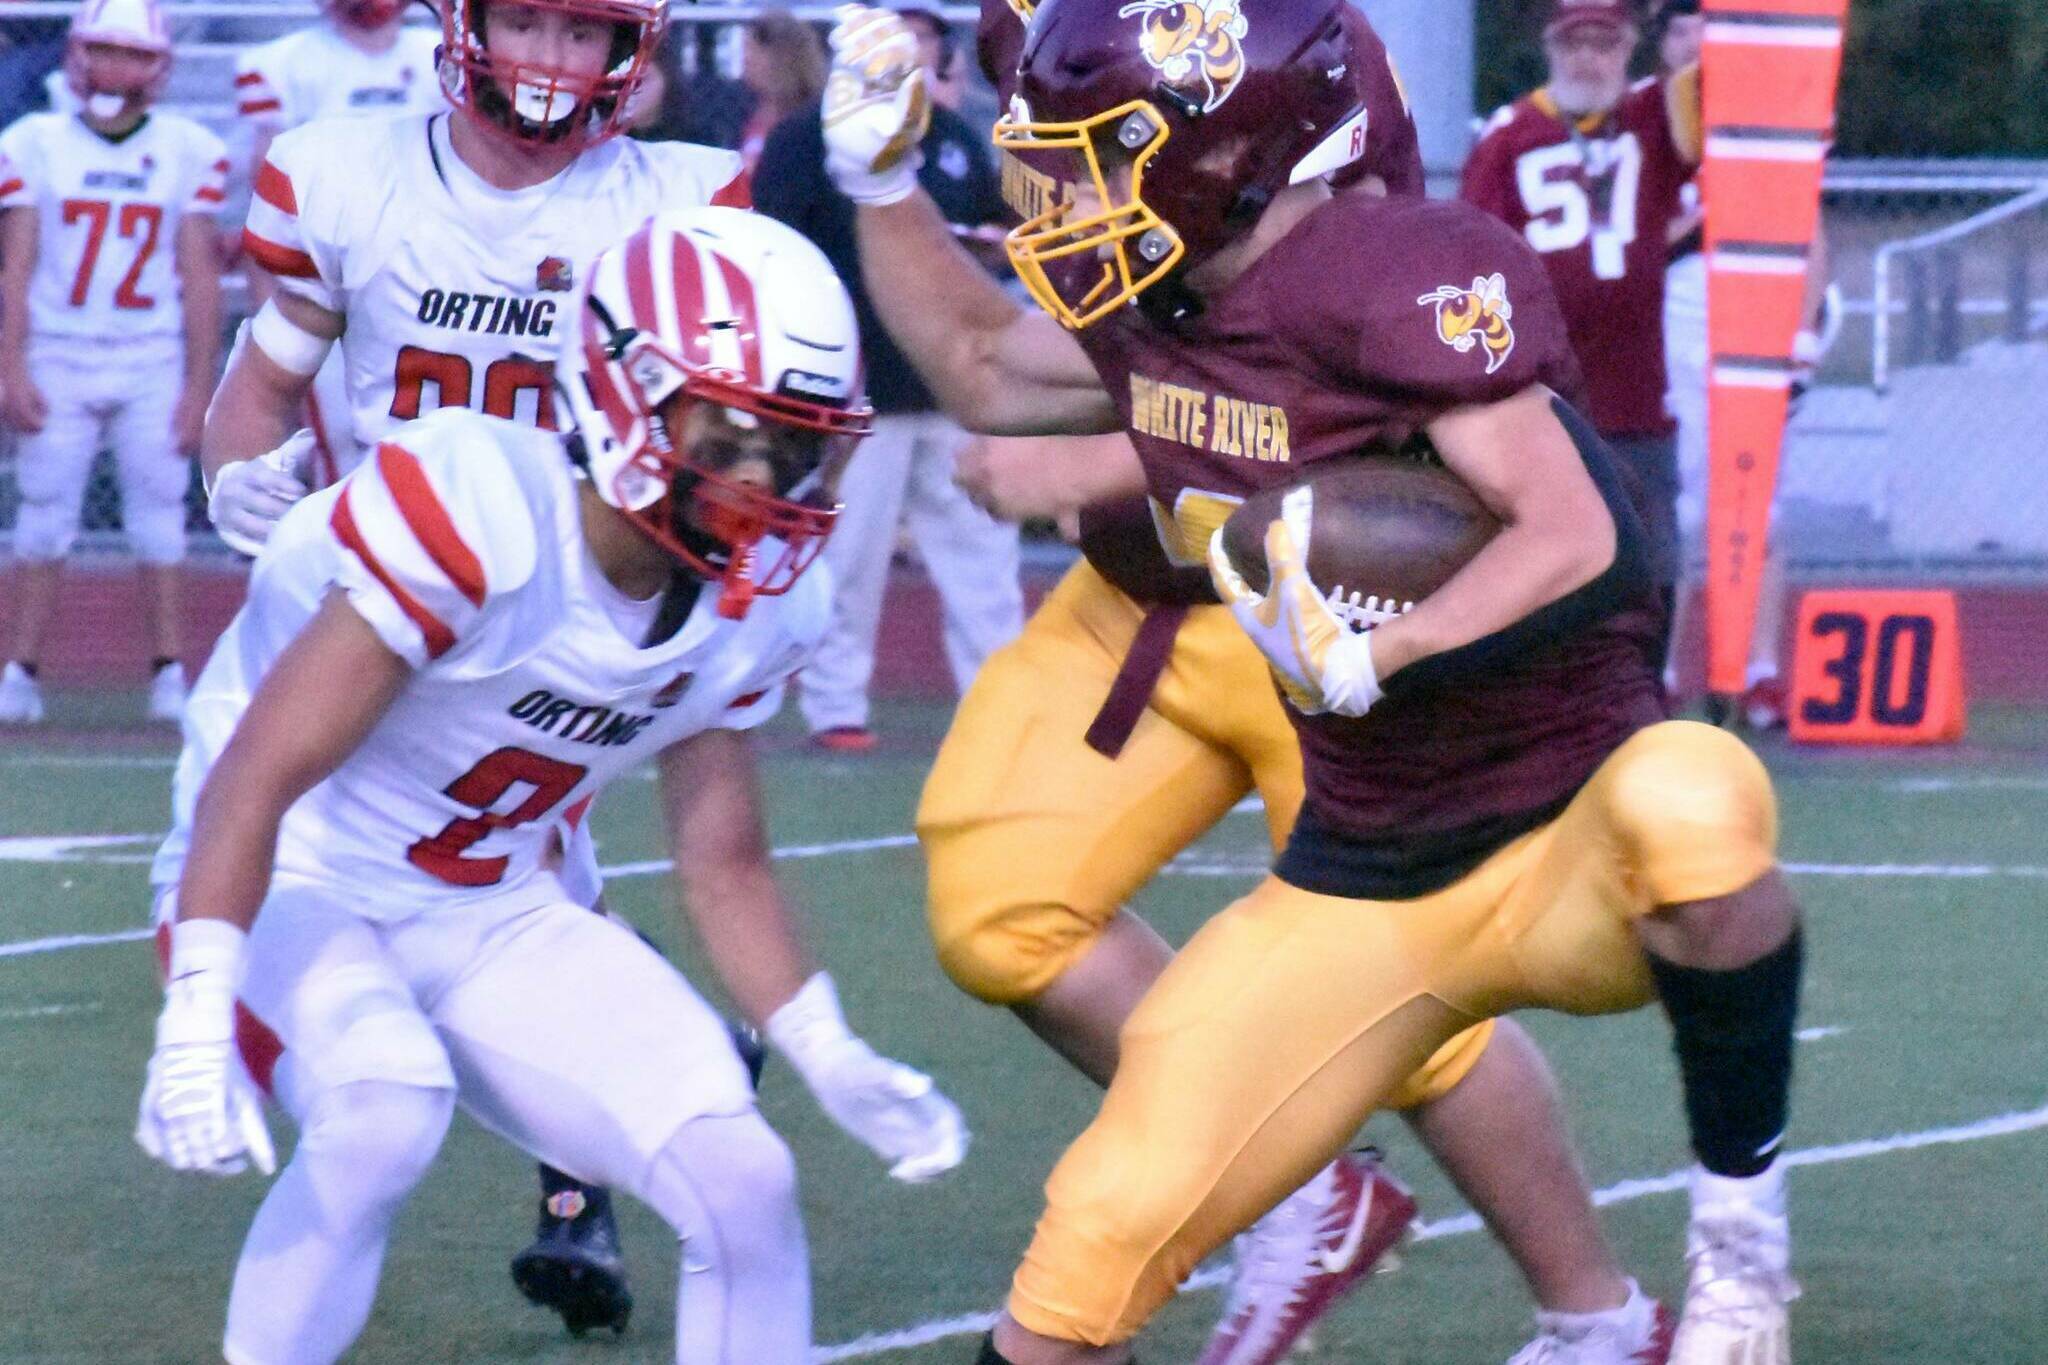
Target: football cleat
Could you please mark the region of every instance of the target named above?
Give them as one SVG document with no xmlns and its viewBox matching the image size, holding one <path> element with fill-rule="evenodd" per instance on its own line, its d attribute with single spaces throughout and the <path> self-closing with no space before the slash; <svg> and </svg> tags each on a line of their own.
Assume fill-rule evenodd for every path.
<svg viewBox="0 0 2048 1365">
<path fill-rule="evenodd" d="M 1791 1238 L 1783 1207 L 1782 1176 L 1775 1170 L 1747 1180 L 1726 1179 L 1695 1171 L 1692 1214 L 1687 1237 L 1688 1287 L 1670 1358 L 1672 1365 L 1790 1365 L 1789 1305 L 1801 1293 L 1789 1270 Z"/>
<path fill-rule="evenodd" d="M 1237 1267 L 1223 1317 L 1202 1354 L 1198 1365 L 1275 1365 L 1368 1273 L 1395 1268 L 1394 1249 L 1409 1233 L 1418 1208 L 1409 1192 L 1381 1168 L 1377 1152 L 1367 1149 L 1338 1158 L 1236 1240 Z"/>
<path fill-rule="evenodd" d="M 1671 1356 L 1675 1322 L 1669 1310 L 1630 1281 L 1630 1298 L 1619 1308 L 1602 1313 L 1572 1314 L 1537 1312 L 1538 1335 L 1509 1361 L 1507 1365 L 1666 1365 Z"/>
<path fill-rule="evenodd" d="M 1761 732 L 1781 730 L 1787 725 L 1787 691 L 1781 679 L 1773 674 L 1751 684 L 1740 697 L 1740 706 L 1743 723 L 1752 731 Z"/>
<path fill-rule="evenodd" d="M 35 678 L 17 662 L 8 662 L 0 673 L 0 724 L 38 724 L 44 719 L 43 700 Z"/>
<path fill-rule="evenodd" d="M 579 1337 L 592 1328 L 609 1327 L 616 1335 L 624 1334 L 633 1305 L 608 1191 L 560 1179 L 546 1180 L 552 1191 L 542 1199 L 535 1241 L 511 1260 L 514 1283 L 531 1303 L 557 1311 L 571 1335 Z"/>
<path fill-rule="evenodd" d="M 815 732 L 811 737 L 812 744 L 819 749 L 838 754 L 857 754 L 869 752 L 876 748 L 878 740 L 873 731 L 864 726 L 836 726 Z"/>
<path fill-rule="evenodd" d="M 175 722 L 181 721 L 185 706 L 187 693 L 185 675 L 182 665 L 174 662 L 166 664 L 155 673 L 149 692 L 148 714 L 151 719 Z"/>
</svg>

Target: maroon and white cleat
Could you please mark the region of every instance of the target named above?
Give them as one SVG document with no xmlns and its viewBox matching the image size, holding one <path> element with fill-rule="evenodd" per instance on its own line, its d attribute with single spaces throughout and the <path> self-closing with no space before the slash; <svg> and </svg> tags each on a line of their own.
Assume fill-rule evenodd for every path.
<svg viewBox="0 0 2048 1365">
<path fill-rule="evenodd" d="M 1418 1208 L 1411 1194 L 1382 1168 L 1377 1153 L 1368 1149 L 1339 1157 L 1237 1239 L 1237 1264 L 1224 1315 L 1200 1358 L 1199 1365 L 1272 1365 L 1280 1360 L 1369 1273 L 1396 1265 L 1393 1252 L 1409 1233 Z"/>
</svg>

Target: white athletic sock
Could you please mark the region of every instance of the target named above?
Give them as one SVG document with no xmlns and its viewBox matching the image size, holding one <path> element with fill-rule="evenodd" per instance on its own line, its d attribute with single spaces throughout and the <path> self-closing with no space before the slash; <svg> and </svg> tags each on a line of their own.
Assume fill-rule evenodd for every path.
<svg viewBox="0 0 2048 1365">
<path fill-rule="evenodd" d="M 368 1318 L 391 1226 L 402 1204 L 433 1161 L 453 1114 L 453 1091 L 366 1080 L 335 1088 L 314 1100 L 292 1158 L 274 1182 L 253 1221 L 236 1268 L 223 1349 L 232 1365 L 328 1365 L 348 1350 Z"/>
</svg>

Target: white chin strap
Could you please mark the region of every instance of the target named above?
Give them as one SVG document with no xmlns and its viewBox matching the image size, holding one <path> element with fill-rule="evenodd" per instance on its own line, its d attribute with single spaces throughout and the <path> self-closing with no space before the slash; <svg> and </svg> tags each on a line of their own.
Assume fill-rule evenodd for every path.
<svg viewBox="0 0 2048 1365">
<path fill-rule="evenodd" d="M 85 111 L 94 118 L 101 120 L 110 120 L 119 116 L 128 106 L 129 96 L 116 93 L 96 92 L 87 96 L 84 102 Z"/>
</svg>

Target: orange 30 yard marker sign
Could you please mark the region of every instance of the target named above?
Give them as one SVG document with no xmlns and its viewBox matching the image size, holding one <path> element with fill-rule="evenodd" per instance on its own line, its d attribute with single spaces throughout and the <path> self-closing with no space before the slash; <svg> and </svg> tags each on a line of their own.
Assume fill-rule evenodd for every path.
<svg viewBox="0 0 2048 1365">
<path fill-rule="evenodd" d="M 1703 118 L 1706 136 L 1701 185 L 1706 214 L 1710 345 L 1707 623 L 1709 689 L 1730 694 L 1742 692 L 1788 407 L 1792 346 L 1800 324 L 1808 253 L 1817 228 L 1823 162 L 1834 124 L 1834 107 L 1848 0 L 1706 0 L 1703 57 Z"/>
</svg>

